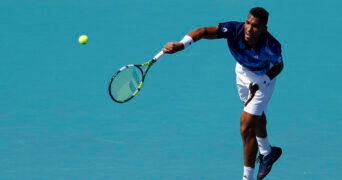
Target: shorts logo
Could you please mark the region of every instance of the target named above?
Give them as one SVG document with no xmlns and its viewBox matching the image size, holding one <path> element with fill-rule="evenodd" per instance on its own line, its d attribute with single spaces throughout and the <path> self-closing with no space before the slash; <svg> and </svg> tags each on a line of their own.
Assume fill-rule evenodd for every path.
<svg viewBox="0 0 342 180">
<path fill-rule="evenodd" d="M 228 29 L 224 27 L 223 29 L 222 27 L 222 32 L 224 32 L 224 33 L 228 31 Z"/>
</svg>

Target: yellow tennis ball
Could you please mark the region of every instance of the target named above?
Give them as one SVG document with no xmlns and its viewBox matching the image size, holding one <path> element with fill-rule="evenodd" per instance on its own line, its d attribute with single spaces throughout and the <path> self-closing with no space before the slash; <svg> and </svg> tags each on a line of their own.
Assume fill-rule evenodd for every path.
<svg viewBox="0 0 342 180">
<path fill-rule="evenodd" d="M 80 44 L 84 44 L 83 45 L 88 43 L 88 36 L 86 35 L 81 35 L 78 40 Z"/>
</svg>

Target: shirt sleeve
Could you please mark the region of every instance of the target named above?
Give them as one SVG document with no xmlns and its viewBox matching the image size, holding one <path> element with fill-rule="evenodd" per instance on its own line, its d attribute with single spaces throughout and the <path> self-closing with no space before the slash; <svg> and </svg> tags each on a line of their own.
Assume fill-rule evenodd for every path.
<svg viewBox="0 0 342 180">
<path fill-rule="evenodd" d="M 221 23 L 218 24 L 218 38 L 223 38 L 230 39 L 235 37 L 237 33 L 236 30 L 237 29 L 236 26 L 236 22 L 230 21 L 229 22 L 225 22 Z"/>
</svg>

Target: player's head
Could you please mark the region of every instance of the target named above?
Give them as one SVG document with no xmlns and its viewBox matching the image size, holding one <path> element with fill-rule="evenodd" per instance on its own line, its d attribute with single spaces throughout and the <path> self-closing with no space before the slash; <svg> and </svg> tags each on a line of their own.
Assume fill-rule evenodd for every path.
<svg viewBox="0 0 342 180">
<path fill-rule="evenodd" d="M 263 33 L 267 31 L 267 26 L 269 13 L 263 8 L 259 7 L 254 7 L 256 8 L 252 8 L 249 13 L 244 26 L 244 38 L 248 45 L 253 46 L 257 43 L 260 37 Z"/>
<path fill-rule="evenodd" d="M 257 18 L 258 18 L 267 26 L 269 14 L 268 11 L 267 12 L 264 8 L 260 7 L 255 7 L 251 9 L 249 13 L 250 14 Z"/>
</svg>

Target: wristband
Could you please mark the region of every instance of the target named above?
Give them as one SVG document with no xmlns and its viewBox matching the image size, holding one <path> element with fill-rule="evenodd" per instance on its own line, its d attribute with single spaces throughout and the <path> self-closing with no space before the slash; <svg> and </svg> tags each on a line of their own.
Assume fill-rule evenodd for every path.
<svg viewBox="0 0 342 180">
<path fill-rule="evenodd" d="M 183 43 L 184 47 L 184 49 L 185 49 L 194 43 L 194 40 L 192 39 L 193 38 L 188 35 L 185 35 L 181 41 L 179 42 Z"/>
</svg>

